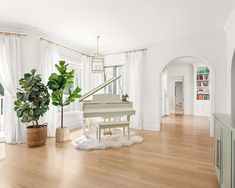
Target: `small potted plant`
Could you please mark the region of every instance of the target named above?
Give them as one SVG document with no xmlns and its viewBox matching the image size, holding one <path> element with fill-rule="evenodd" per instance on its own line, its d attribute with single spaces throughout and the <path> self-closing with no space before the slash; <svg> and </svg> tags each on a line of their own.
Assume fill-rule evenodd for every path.
<svg viewBox="0 0 235 188">
<path fill-rule="evenodd" d="M 81 97 L 80 93 L 81 89 L 78 87 L 72 90 L 74 74 L 74 70 L 68 71 L 67 70 L 68 64 L 65 63 L 65 61 L 60 61 L 58 65 L 57 63 L 55 66 L 58 72 L 58 74 L 56 73 L 52 73 L 49 78 L 48 84 L 47 84 L 50 90 L 52 90 L 51 96 L 52 102 L 53 105 L 58 106 L 60 107 L 61 119 L 61 125 L 60 127 L 56 129 L 56 141 L 59 142 L 65 141 L 69 140 L 69 128 L 64 126 L 63 122 L 64 118 L 63 119 L 64 113 L 64 106 L 68 105 L 73 102 L 77 99 Z"/>
<path fill-rule="evenodd" d="M 15 102 L 15 106 L 14 110 L 16 111 L 17 117 L 21 118 L 21 122 L 26 123 L 31 121 L 31 125 L 27 126 L 27 132 L 26 130 L 27 138 L 27 145 L 30 147 L 40 146 L 46 144 L 47 134 L 47 123 L 41 124 L 39 122 L 39 118 L 44 115 L 49 108 L 50 96 L 47 88 L 42 82 L 41 75 L 37 74 L 35 68 L 29 73 L 24 74 L 24 77 L 19 80 L 19 84 L 21 88 L 16 92 L 17 98 Z"/>
<path fill-rule="evenodd" d="M 122 101 L 125 102 L 126 102 L 129 97 L 128 94 L 123 94 L 121 97 Z"/>
</svg>

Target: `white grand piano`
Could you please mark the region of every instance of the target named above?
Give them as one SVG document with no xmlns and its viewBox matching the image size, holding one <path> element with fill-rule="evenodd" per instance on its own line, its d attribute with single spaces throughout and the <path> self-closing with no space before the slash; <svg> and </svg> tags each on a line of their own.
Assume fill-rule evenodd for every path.
<svg viewBox="0 0 235 188">
<path fill-rule="evenodd" d="M 82 109 L 84 121 L 83 122 L 83 133 L 86 134 L 86 127 L 87 129 L 86 120 L 87 118 L 98 117 L 102 118 L 102 121 L 97 122 L 97 139 L 101 140 L 102 129 L 105 136 L 107 134 L 112 135 L 112 131 L 111 130 L 112 128 L 121 127 L 123 128 L 123 133 L 125 136 L 125 128 L 127 128 L 128 136 L 129 139 L 129 134 L 130 116 L 135 114 L 135 110 L 133 108 L 133 103 L 129 101 L 122 101 L 120 95 L 106 94 L 94 94 L 113 82 L 120 78 L 122 76 L 118 76 L 109 80 L 90 91 L 83 95 L 80 99 L 81 109 Z M 92 100 L 84 100 L 86 99 L 91 96 L 92 96 Z"/>
</svg>

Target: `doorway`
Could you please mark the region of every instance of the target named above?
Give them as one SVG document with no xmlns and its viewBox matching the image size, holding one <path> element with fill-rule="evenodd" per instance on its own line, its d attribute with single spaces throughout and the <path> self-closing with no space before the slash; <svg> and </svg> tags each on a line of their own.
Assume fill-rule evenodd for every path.
<svg viewBox="0 0 235 188">
<path fill-rule="evenodd" d="M 213 115 L 215 108 L 215 101 L 214 103 L 215 95 L 215 75 L 214 70 L 210 63 L 207 60 L 200 57 L 188 56 L 182 56 L 173 59 L 163 68 L 161 76 L 162 77 L 161 88 L 161 114 L 163 119 L 167 115 L 181 113 L 183 109 L 183 115 L 200 116 L 204 116 L 208 118 L 210 122 L 210 131 L 211 137 L 213 134 Z M 183 98 L 183 102 L 179 102 L 176 107 L 175 98 L 175 81 L 183 81 L 183 92 L 184 96 Z M 207 72 L 201 72 L 205 70 Z"/>
<path fill-rule="evenodd" d="M 175 81 L 175 85 L 174 90 L 175 90 L 174 94 L 175 92 L 174 98 L 175 96 L 174 102 L 175 114 L 184 114 L 184 96 L 183 85 L 183 81 Z"/>
</svg>

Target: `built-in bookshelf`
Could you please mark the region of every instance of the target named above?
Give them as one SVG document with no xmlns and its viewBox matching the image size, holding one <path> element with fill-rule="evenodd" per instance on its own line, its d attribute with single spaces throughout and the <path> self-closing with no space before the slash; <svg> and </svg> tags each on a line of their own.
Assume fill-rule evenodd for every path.
<svg viewBox="0 0 235 188">
<path fill-rule="evenodd" d="M 196 100 L 210 100 L 209 82 L 209 75 L 210 73 L 208 68 L 206 67 L 198 67 L 197 70 L 196 75 L 196 79 L 197 84 L 196 86 L 197 88 L 196 93 L 197 91 L 196 96 Z"/>
</svg>

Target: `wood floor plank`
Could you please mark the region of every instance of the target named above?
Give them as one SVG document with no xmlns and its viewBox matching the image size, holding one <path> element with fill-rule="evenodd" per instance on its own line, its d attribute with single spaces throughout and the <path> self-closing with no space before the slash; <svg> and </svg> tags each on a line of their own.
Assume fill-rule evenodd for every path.
<svg viewBox="0 0 235 188">
<path fill-rule="evenodd" d="M 6 145 L 6 158 L 0 161 L 0 187 L 3 188 L 83 188 L 113 188 L 126 188 L 143 188 L 215 188 L 219 188 L 212 166 L 212 140 L 209 135 L 209 122 L 207 118 L 187 116 L 171 116 L 162 119 L 162 132 L 144 131 L 138 131 L 139 134 L 145 138 L 144 142 L 133 146 L 115 149 L 92 151 L 81 151 L 74 149 L 70 142 L 62 143 L 55 143 L 54 139 L 50 138 L 45 146 L 37 148 L 28 148 L 25 144 L 19 145 Z"/>
</svg>

